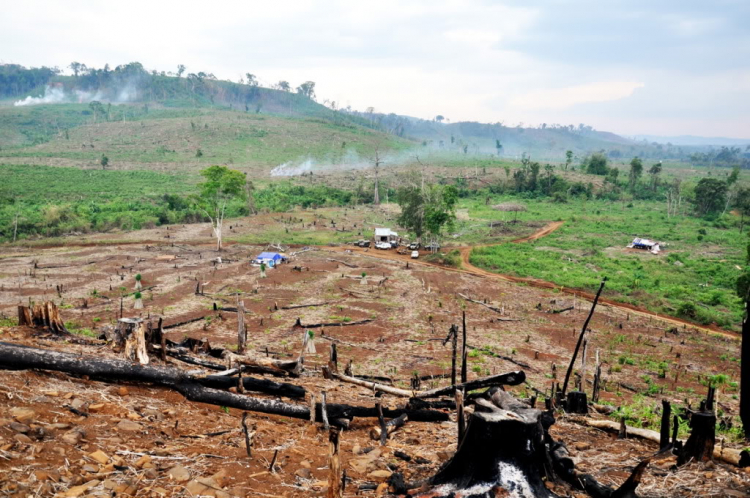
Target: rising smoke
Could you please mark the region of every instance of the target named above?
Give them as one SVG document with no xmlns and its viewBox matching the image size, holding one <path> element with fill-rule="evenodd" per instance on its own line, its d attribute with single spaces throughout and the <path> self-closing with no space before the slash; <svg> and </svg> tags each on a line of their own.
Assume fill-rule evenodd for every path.
<svg viewBox="0 0 750 498">
<path fill-rule="evenodd" d="M 101 90 L 91 91 L 76 89 L 71 92 L 67 92 L 60 86 L 45 86 L 44 96 L 35 97 L 29 96 L 21 100 L 14 102 L 14 106 L 25 106 L 45 104 L 80 103 L 88 103 L 93 101 L 97 101 L 115 103 L 123 103 L 132 101 L 137 98 L 137 88 L 134 82 L 128 82 L 119 87 L 105 92 Z"/>
</svg>

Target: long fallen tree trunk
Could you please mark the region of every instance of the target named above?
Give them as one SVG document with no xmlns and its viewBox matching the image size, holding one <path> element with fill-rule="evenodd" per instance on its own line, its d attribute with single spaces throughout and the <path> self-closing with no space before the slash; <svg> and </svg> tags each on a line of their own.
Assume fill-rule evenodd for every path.
<svg viewBox="0 0 750 498">
<path fill-rule="evenodd" d="M 59 371 L 72 374 L 86 375 L 92 378 L 136 382 L 145 382 L 176 387 L 183 383 L 193 383 L 206 387 L 227 389 L 238 386 L 238 378 L 216 375 L 200 376 L 190 375 L 183 371 L 175 368 L 142 365 L 125 360 L 81 356 L 72 354 L 28 347 L 4 342 L 0 342 L 0 368 L 9 369 L 38 369 Z M 305 389 L 296 385 L 249 377 L 243 377 L 243 385 L 247 390 L 269 394 L 297 398 L 305 396 Z"/>
<path fill-rule="evenodd" d="M 714 458 L 739 467 L 743 450 L 716 446 L 713 450 L 713 456 Z M 616 433 L 620 433 L 621 423 L 610 420 L 599 420 L 591 419 L 587 418 L 574 418 L 573 420 L 595 428 L 601 429 Z M 627 436 L 633 436 L 661 444 L 661 433 L 654 430 L 625 426 Z"/>
<path fill-rule="evenodd" d="M 399 397 L 416 398 L 422 399 L 433 398 L 453 394 L 457 390 L 463 390 L 467 392 L 472 390 L 495 386 L 508 385 L 518 385 L 524 382 L 526 378 L 525 373 L 521 371 L 512 372 L 476 379 L 465 383 L 423 391 L 402 389 L 392 386 L 376 383 L 345 375 L 325 368 L 323 374 L 335 379 L 368 388 L 377 392 L 381 392 Z"/>
<path fill-rule="evenodd" d="M 304 420 L 310 420 L 310 407 L 273 400 L 256 398 L 232 393 L 206 386 L 222 387 L 228 385 L 227 381 L 236 383 L 236 379 L 224 376 L 213 376 L 201 377 L 191 376 L 177 369 L 141 365 L 121 360 L 103 359 L 99 357 L 77 355 L 0 342 L 0 369 L 34 369 L 55 371 L 79 375 L 86 375 L 94 379 L 106 381 L 145 382 L 161 385 L 178 391 L 189 400 L 244 410 L 289 417 Z M 375 407 L 363 407 L 340 404 L 326 404 L 326 412 L 329 420 L 350 419 L 357 417 L 378 417 Z M 411 421 L 440 422 L 448 420 L 448 414 L 437 410 L 421 409 L 383 410 L 384 415 L 394 418 L 406 414 Z M 242 377 L 246 389 L 254 389 L 258 380 Z M 272 385 L 288 386 L 304 393 L 303 387 L 261 380 Z M 317 403 L 315 420 L 322 421 L 322 406 Z"/>
</svg>

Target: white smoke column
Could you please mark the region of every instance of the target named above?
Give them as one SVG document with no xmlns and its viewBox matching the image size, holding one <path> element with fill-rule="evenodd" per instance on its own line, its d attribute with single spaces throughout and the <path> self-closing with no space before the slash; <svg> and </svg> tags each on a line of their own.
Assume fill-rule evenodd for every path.
<svg viewBox="0 0 750 498">
<path fill-rule="evenodd" d="M 296 164 L 289 162 L 284 163 L 276 167 L 270 172 L 271 176 L 298 176 L 312 171 L 313 163 L 312 159 L 308 159 L 298 164 Z"/>
<path fill-rule="evenodd" d="M 23 106 L 45 104 L 63 103 L 66 99 L 63 89 L 58 87 L 53 88 L 49 86 L 46 86 L 44 96 L 40 97 L 36 97 L 28 96 L 24 99 L 14 102 L 14 106 Z"/>
</svg>

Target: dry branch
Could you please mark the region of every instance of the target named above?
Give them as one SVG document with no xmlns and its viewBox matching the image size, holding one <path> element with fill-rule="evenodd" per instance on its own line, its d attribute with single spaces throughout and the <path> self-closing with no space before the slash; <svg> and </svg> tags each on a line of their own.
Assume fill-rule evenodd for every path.
<svg viewBox="0 0 750 498">
<path fill-rule="evenodd" d="M 504 312 L 499 308 L 489 305 L 477 300 L 472 299 L 465 295 L 460 293 L 457 294 L 464 299 L 471 302 L 485 307 L 499 314 L 504 315 Z M 503 318 L 496 318 L 496 320 L 501 321 L 509 321 L 507 322 L 516 321 L 521 321 L 517 319 Z"/>
</svg>

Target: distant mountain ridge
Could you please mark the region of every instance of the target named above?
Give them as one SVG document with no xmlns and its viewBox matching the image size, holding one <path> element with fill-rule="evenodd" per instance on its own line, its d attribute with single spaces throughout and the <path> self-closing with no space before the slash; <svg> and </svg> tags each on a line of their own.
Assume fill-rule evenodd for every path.
<svg viewBox="0 0 750 498">
<path fill-rule="evenodd" d="M 636 135 L 631 138 L 636 141 L 641 141 L 645 140 L 649 142 L 654 142 L 662 144 L 666 144 L 671 143 L 672 145 L 693 146 L 745 146 L 750 145 L 750 139 L 719 137 L 706 137 L 689 135 L 671 136 L 641 135 Z"/>
</svg>

